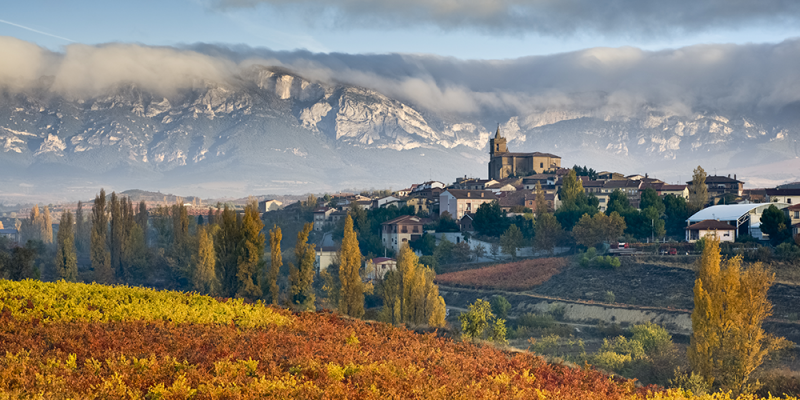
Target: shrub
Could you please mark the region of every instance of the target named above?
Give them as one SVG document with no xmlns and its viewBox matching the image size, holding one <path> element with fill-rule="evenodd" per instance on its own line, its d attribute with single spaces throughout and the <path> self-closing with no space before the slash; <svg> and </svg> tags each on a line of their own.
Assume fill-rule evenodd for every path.
<svg viewBox="0 0 800 400">
<path fill-rule="evenodd" d="M 606 291 L 604 295 L 604 302 L 611 304 L 611 303 L 615 303 L 615 294 L 612 292 L 614 291 Z"/>
<path fill-rule="evenodd" d="M 784 261 L 795 261 L 800 259 L 800 247 L 792 243 L 787 243 L 780 244 L 776 248 L 776 256 L 780 259 Z"/>
<path fill-rule="evenodd" d="M 672 348 L 673 344 L 671 335 L 661 326 L 649 322 L 644 324 L 635 325 L 630 329 L 633 334 L 631 341 L 635 341 L 640 342 L 644 351 L 649 357 L 657 354 L 663 354 L 667 352 Z"/>
<path fill-rule="evenodd" d="M 496 296 L 491 299 L 491 307 L 494 314 L 499 318 L 506 319 L 512 306 L 505 297 L 501 296 Z"/>
<path fill-rule="evenodd" d="M 544 314 L 526 313 L 517 318 L 517 325 L 531 328 L 540 329 L 545 329 L 552 328 L 556 323 L 556 322 L 553 316 L 549 314 Z"/>
</svg>

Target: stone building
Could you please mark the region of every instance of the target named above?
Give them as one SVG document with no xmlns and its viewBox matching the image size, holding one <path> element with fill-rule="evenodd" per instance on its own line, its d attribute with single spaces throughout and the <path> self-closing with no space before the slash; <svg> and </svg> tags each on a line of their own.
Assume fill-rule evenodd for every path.
<svg viewBox="0 0 800 400">
<path fill-rule="evenodd" d="M 560 168 L 561 164 L 561 157 L 552 154 L 536 152 L 530 153 L 513 153 L 508 151 L 506 139 L 501 136 L 498 128 L 495 137 L 490 140 L 490 160 L 488 170 L 489 174 L 488 179 L 500 180 L 513 176 L 525 176 L 533 174 L 539 174 Z"/>
</svg>

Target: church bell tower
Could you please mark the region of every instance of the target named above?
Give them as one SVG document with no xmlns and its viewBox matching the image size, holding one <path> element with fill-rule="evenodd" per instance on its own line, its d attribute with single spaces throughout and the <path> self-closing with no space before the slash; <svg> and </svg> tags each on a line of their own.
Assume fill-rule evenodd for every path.
<svg viewBox="0 0 800 400">
<path fill-rule="evenodd" d="M 506 153 L 508 152 L 506 139 L 501 136 L 499 129 L 499 124 L 494 139 L 490 139 L 490 156 L 493 157 L 497 154 Z"/>
</svg>

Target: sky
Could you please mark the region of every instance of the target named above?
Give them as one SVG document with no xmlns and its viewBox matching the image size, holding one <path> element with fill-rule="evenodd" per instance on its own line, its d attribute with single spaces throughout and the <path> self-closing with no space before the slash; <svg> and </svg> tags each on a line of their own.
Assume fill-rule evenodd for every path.
<svg viewBox="0 0 800 400">
<path fill-rule="evenodd" d="M 314 53 L 383 54 L 389 53 L 430 54 L 467 59 L 506 59 L 566 52 L 589 48 L 631 46 L 646 50 L 660 50 L 700 44 L 729 43 L 777 43 L 786 39 L 800 37 L 800 2 L 793 0 L 744 0 L 733 2 L 725 0 L 658 0 L 490 0 L 150 0 L 128 1 L 86 0 L 71 2 L 56 0 L 25 0 L 5 3 L 0 11 L 0 36 L 9 36 L 31 42 L 54 51 L 61 51 L 69 44 L 137 43 L 152 46 L 184 46 L 199 43 L 238 45 L 275 50 L 307 50 Z"/>
</svg>

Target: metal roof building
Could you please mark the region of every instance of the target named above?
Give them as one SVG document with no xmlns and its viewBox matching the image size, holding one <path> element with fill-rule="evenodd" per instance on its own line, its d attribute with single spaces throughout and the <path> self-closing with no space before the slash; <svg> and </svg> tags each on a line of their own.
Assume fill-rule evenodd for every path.
<svg viewBox="0 0 800 400">
<path fill-rule="evenodd" d="M 706 220 L 715 220 L 727 223 L 736 227 L 736 235 L 737 239 L 741 235 L 749 235 L 761 240 L 768 240 L 768 235 L 762 233 L 760 227 L 760 221 L 761 215 L 769 206 L 774 205 L 780 209 L 786 208 L 790 204 L 782 203 L 762 203 L 758 204 L 743 204 L 721 205 L 712 206 L 699 211 L 690 217 L 687 221 L 687 225 L 689 225 Z"/>
</svg>

